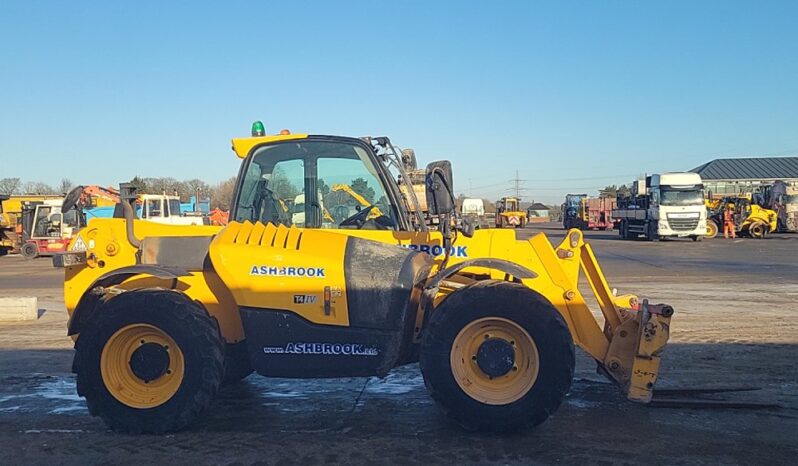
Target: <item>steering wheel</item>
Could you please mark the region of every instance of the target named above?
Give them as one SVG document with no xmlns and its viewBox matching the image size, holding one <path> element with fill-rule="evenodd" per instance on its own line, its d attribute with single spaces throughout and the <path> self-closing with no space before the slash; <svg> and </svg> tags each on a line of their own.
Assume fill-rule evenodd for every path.
<svg viewBox="0 0 798 466">
<path fill-rule="evenodd" d="M 366 222 L 369 214 L 371 210 L 375 208 L 376 206 L 372 204 L 362 209 L 355 214 L 347 218 L 340 222 L 339 226 L 356 226 L 360 230 Z"/>
</svg>

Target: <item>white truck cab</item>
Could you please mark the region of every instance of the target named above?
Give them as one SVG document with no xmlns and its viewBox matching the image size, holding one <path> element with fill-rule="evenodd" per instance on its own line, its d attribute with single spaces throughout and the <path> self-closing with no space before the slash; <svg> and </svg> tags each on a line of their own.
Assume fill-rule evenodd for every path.
<svg viewBox="0 0 798 466">
<path fill-rule="evenodd" d="M 618 198 L 618 207 L 612 212 L 615 218 L 621 219 L 619 233 L 623 239 L 633 239 L 643 234 L 649 240 L 672 237 L 682 237 L 700 241 L 706 234 L 706 207 L 704 201 L 703 184 L 699 174 L 688 172 L 655 174 L 634 181 L 631 198 Z"/>
<path fill-rule="evenodd" d="M 202 217 L 194 216 L 184 216 L 181 214 L 179 197 L 164 194 L 160 195 L 145 194 L 140 196 L 141 203 L 142 201 L 140 216 L 141 219 L 158 223 L 176 225 L 202 225 L 203 221 Z"/>
</svg>

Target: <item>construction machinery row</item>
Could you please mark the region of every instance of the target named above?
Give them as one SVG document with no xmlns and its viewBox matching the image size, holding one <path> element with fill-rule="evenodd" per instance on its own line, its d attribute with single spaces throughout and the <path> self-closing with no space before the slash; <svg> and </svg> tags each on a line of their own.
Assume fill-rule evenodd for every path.
<svg viewBox="0 0 798 466">
<path fill-rule="evenodd" d="M 264 376 L 301 378 L 383 376 L 394 367 L 419 361 L 426 388 L 445 414 L 467 429 L 505 431 L 541 424 L 556 411 L 568 393 L 574 374 L 576 344 L 596 360 L 599 372 L 618 385 L 629 400 L 644 403 L 651 401 L 661 355 L 668 339 L 673 308 L 612 291 L 580 230 L 570 229 L 562 243 L 554 245 L 542 233 L 521 241 L 510 229 L 474 229 L 470 222 L 456 222 L 453 175 L 449 161 L 432 162 L 420 171 L 385 137 L 356 138 L 289 133 L 267 135 L 261 122 L 254 123 L 251 137 L 233 139 L 233 151 L 242 161 L 227 226 L 179 226 L 143 221 L 135 216 L 135 187 L 124 185 L 115 218 L 91 220 L 53 264 L 65 268 L 65 303 L 69 314 L 68 333 L 74 338 L 78 394 L 86 398 L 89 410 L 116 431 L 161 433 L 187 427 L 208 407 L 222 383 L 236 381 L 255 371 Z M 345 218 L 326 218 L 320 194 L 322 187 L 348 183 L 369 205 L 359 205 Z M 301 227 L 283 211 L 282 201 L 303 192 Z M 519 207 L 505 201 L 501 218 L 508 220 Z M 593 295 L 602 315 L 599 321 L 589 307 L 588 292 Z M 582 274 L 586 288 L 578 286 Z"/>
<path fill-rule="evenodd" d="M 119 200 L 117 193 L 113 190 L 103 188 L 98 196 L 96 186 L 83 187 L 79 186 L 65 195 L 0 195 L 0 256 L 16 251 L 28 260 L 41 256 L 49 256 L 66 251 L 67 246 L 81 228 L 85 227 L 87 220 L 94 218 L 111 218 Z M 209 222 L 208 217 L 200 211 L 200 202 L 195 202 L 193 197 L 190 209 L 181 203 L 178 196 L 162 194 L 142 194 L 137 199 L 136 214 L 138 218 L 153 222 L 176 225 L 199 225 Z M 75 208 L 76 203 L 80 205 L 80 209 Z"/>
</svg>

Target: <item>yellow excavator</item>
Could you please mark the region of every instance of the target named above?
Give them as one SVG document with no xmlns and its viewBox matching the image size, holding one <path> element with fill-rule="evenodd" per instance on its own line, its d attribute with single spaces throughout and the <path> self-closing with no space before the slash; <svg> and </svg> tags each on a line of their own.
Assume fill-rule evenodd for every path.
<svg viewBox="0 0 798 466">
<path fill-rule="evenodd" d="M 578 230 L 569 230 L 561 243 L 552 245 L 543 233 L 520 240 L 511 229 L 472 229 L 467 222 L 456 222 L 452 170 L 449 161 L 432 162 L 426 167 L 425 200 L 430 213 L 441 219 L 436 231 L 428 228 L 397 151 L 387 137 L 357 138 L 300 134 L 266 135 L 261 122 L 254 123 L 251 137 L 233 139 L 233 149 L 243 163 L 228 226 L 174 226 L 136 220 L 132 206 L 136 188 L 123 183 L 119 218 L 92 220 L 54 264 L 65 269 L 64 296 L 69 316 L 68 333 L 74 340 L 78 395 L 85 397 L 91 414 L 101 417 L 116 432 L 161 433 L 187 427 L 208 407 L 222 383 L 237 381 L 255 371 L 266 377 L 333 377 L 384 376 L 393 368 L 418 361 L 428 391 L 445 414 L 468 430 L 513 431 L 543 423 L 564 401 L 573 380 L 576 345 L 596 360 L 600 373 L 619 386 L 629 401 L 650 402 L 663 350 L 668 340 L 672 308 L 611 290 L 590 247 Z M 381 206 L 369 205 L 326 228 L 317 195 L 318 166 L 347 165 L 347 175 L 366 178 Z M 258 186 L 285 161 L 304 168 L 291 182 L 305 191 L 303 228 L 297 228 L 286 215 L 276 222 L 269 190 Z M 588 305 L 592 293 L 603 318 L 599 321 Z"/>
</svg>

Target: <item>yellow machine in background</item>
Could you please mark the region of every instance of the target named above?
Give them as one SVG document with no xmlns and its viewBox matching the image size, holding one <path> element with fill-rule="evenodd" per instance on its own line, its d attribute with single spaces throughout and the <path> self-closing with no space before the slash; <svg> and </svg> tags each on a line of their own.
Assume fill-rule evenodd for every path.
<svg viewBox="0 0 798 466">
<path fill-rule="evenodd" d="M 16 219 L 5 213 L 3 203 L 8 200 L 10 196 L 6 195 L 0 194 L 0 256 L 5 255 L 15 249 L 17 235 L 15 225 L 16 227 Z"/>
<path fill-rule="evenodd" d="M 611 291 L 591 249 L 578 230 L 570 230 L 562 243 L 553 246 L 543 234 L 519 241 L 513 231 L 454 229 L 454 193 L 450 162 L 433 162 L 426 167 L 425 200 L 430 214 L 440 218 L 438 231 L 429 230 L 399 156 L 388 138 L 354 138 L 297 134 L 266 135 L 261 124 L 254 124 L 252 137 L 232 140 L 235 153 L 244 161 L 227 227 L 162 225 L 136 220 L 130 203 L 135 197 L 134 188 L 122 186 L 124 219 L 93 219 L 74 242 L 72 250 L 53 261 L 65 269 L 65 301 L 69 316 L 69 333 L 76 340 L 75 367 L 78 393 L 86 398 L 91 414 L 99 416 L 115 431 L 157 433 L 184 428 L 209 405 L 223 380 L 235 381 L 255 370 L 263 376 L 312 378 L 384 375 L 394 367 L 417 361 L 430 394 L 448 416 L 468 429 L 501 431 L 539 425 L 560 406 L 571 386 L 575 362 L 574 343 L 596 360 L 602 373 L 619 385 L 630 401 L 650 402 L 662 351 L 668 339 L 672 308 Z M 375 201 L 348 217 L 326 226 L 317 188 L 322 182 L 330 186 L 358 178 L 358 195 Z M 298 229 L 285 214 L 278 222 L 280 192 L 305 192 L 303 227 Z M 587 305 L 587 293 L 593 293 L 603 318 L 600 323 Z M 580 274 L 587 288 L 578 287 Z"/>
<path fill-rule="evenodd" d="M 513 197 L 503 197 L 496 202 L 496 227 L 499 228 L 510 227 L 519 228 L 523 228 L 527 222 L 527 213 L 521 210 L 520 205 L 520 199 Z"/>
<path fill-rule="evenodd" d="M 707 207 L 707 238 L 713 238 L 723 231 L 723 210 L 731 208 L 734 212 L 734 217 L 736 233 L 754 238 L 760 239 L 777 230 L 778 224 L 777 212 L 752 203 L 750 197 L 738 196 L 736 197 L 727 197 L 711 200 L 704 200 Z"/>
</svg>

